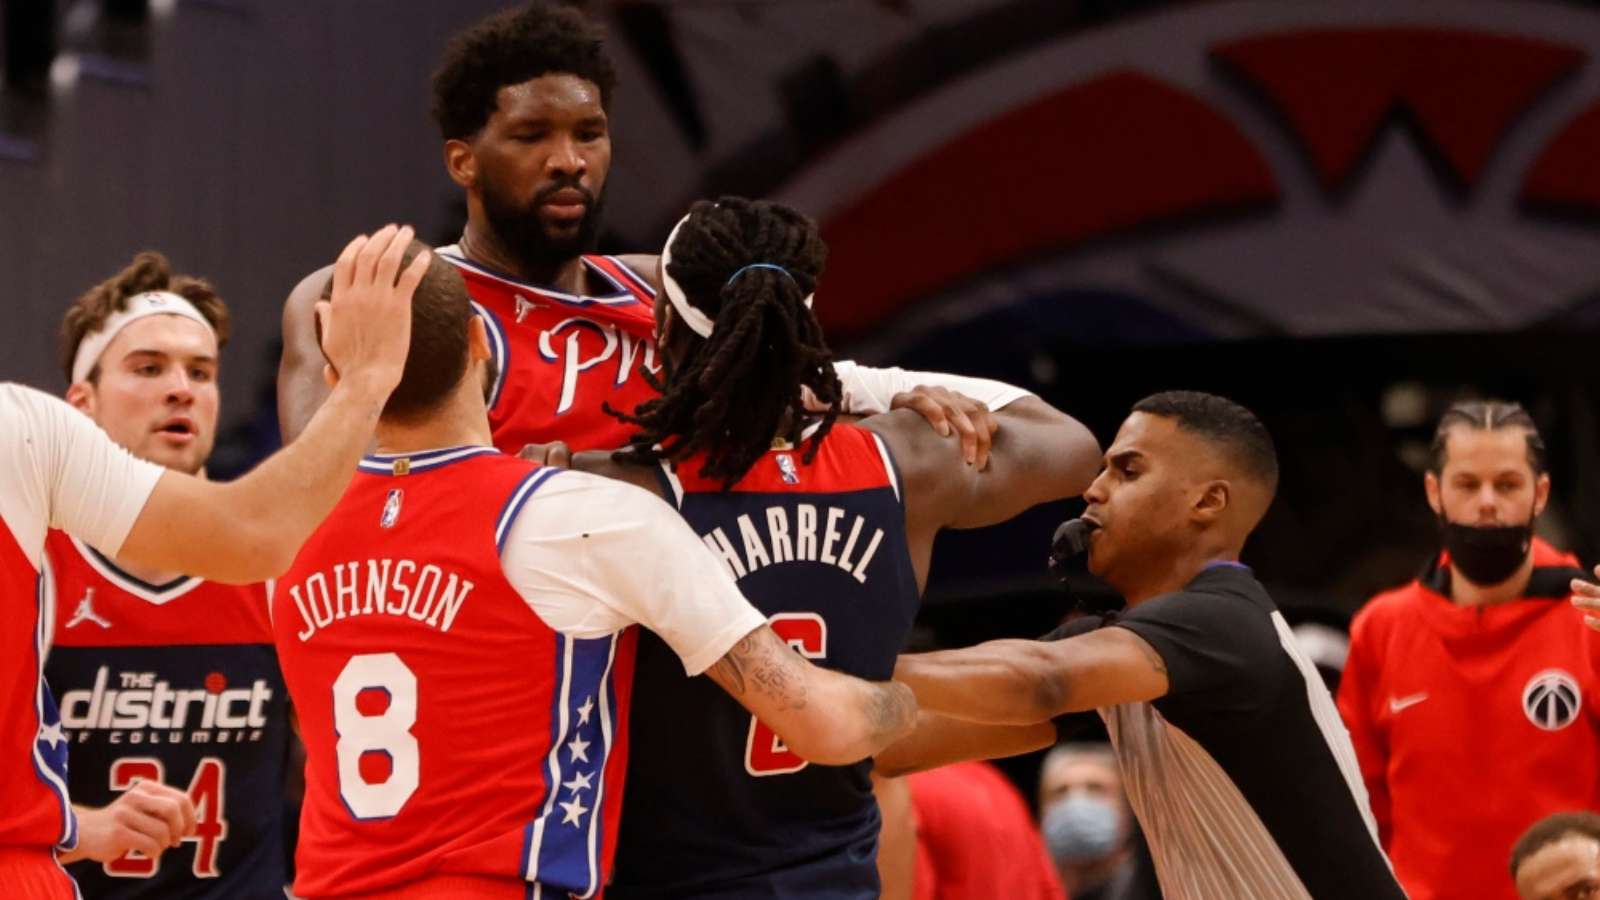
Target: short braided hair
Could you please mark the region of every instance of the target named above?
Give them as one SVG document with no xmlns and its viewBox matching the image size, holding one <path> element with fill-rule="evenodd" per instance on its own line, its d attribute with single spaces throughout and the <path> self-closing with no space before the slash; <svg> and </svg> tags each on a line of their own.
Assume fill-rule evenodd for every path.
<svg viewBox="0 0 1600 900">
<path fill-rule="evenodd" d="M 731 487 L 781 437 L 797 444 L 807 416 L 802 389 L 808 389 L 825 411 L 801 458 L 809 463 L 838 415 L 842 392 L 820 324 L 802 300 L 814 291 L 826 257 L 826 248 L 814 223 L 793 209 L 774 203 L 725 196 L 716 202 L 698 201 L 672 242 L 669 275 L 681 286 L 690 304 L 716 322 L 710 337 L 693 341 L 687 355 L 656 386 L 663 392 L 629 414 L 612 413 L 640 428 L 617 458 L 639 464 L 706 454 L 702 473 Z M 783 269 L 760 268 L 739 271 L 750 264 L 766 264 Z"/>
</svg>

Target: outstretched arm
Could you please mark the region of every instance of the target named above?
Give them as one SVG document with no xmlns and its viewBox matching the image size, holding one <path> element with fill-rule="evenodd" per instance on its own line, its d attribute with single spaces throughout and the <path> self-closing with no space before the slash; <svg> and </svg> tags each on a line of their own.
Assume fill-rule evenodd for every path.
<svg viewBox="0 0 1600 900">
<path fill-rule="evenodd" d="M 875 756 L 875 773 L 888 779 L 966 761 L 1005 758 L 1039 750 L 1053 745 L 1057 739 L 1056 727 L 1050 722 L 1021 725 L 995 725 L 964 721 L 921 709 L 914 731 Z"/>
<path fill-rule="evenodd" d="M 245 476 L 231 483 L 213 483 L 170 472 L 164 474 L 116 555 L 129 562 L 225 582 L 246 583 L 277 576 L 290 565 L 299 548 L 341 497 L 372 434 L 385 402 L 400 379 L 410 340 L 411 298 L 426 269 L 431 254 L 420 252 L 402 272 L 401 259 L 411 240 L 411 230 L 388 228 L 351 242 L 337 262 L 332 302 L 317 311 L 322 317 L 327 358 L 341 377 L 300 438 Z"/>
<path fill-rule="evenodd" d="M 410 231 L 401 231 L 396 253 L 388 254 L 393 228 L 353 241 L 340 262 L 351 273 L 323 313 L 328 356 L 345 376 L 301 442 L 274 455 L 250 474 L 232 483 L 211 483 L 139 460 L 117 446 L 86 418 L 57 399 L 18 386 L 0 386 L 0 412 L 9 427 L 0 431 L 0 456 L 30 474 L 15 500 L 33 506 L 51 526 L 67 531 L 108 554 L 132 563 L 236 584 L 259 581 L 280 574 L 345 489 L 388 396 L 400 378 L 409 345 L 411 297 L 428 258 L 426 253 L 402 273 L 398 264 Z"/>
<path fill-rule="evenodd" d="M 813 665 L 793 650 L 766 625 L 743 638 L 705 673 L 732 697 L 777 734 L 793 753 L 810 762 L 827 765 L 846 765 L 868 758 L 910 732 L 916 721 L 916 703 L 909 688 L 895 682 L 870 682 Z"/>
<path fill-rule="evenodd" d="M 995 640 L 964 649 L 900 656 L 894 677 L 910 686 L 924 710 L 974 722 L 1003 725 L 1041 724 L 1060 714 L 1160 698 L 1169 690 L 1167 670 L 1160 654 L 1142 638 L 1126 628 L 1111 626 L 1061 641 Z"/>
<path fill-rule="evenodd" d="M 940 435 L 914 410 L 900 409 L 864 420 L 860 424 L 878 434 L 886 444 L 903 478 L 908 538 L 919 585 L 925 582 L 935 536 L 943 527 L 974 528 L 1002 522 L 1039 503 L 1078 495 L 1091 483 L 1100 465 L 1100 446 L 1084 425 L 1029 394 L 991 413 L 996 424 L 987 470 L 967 463 L 956 446 L 957 437 Z"/>
<path fill-rule="evenodd" d="M 912 500 L 911 513 L 942 527 L 975 528 L 1002 522 L 1038 503 L 1080 495 L 1099 471 L 1101 454 L 1098 442 L 1083 424 L 1038 398 L 1027 395 L 992 413 L 998 427 L 994 437 L 987 471 L 967 464 L 953 448 L 951 439 L 936 434 L 917 415 L 901 410 L 864 420 L 861 425 L 883 436 L 902 471 Z"/>
<path fill-rule="evenodd" d="M 333 266 L 328 266 L 311 273 L 294 287 L 285 302 L 282 315 L 282 335 L 283 345 L 277 380 L 277 399 L 281 438 L 286 446 L 299 437 L 328 396 L 329 388 L 323 377 L 324 360 L 315 332 L 315 305 L 322 298 L 333 273 Z"/>
<path fill-rule="evenodd" d="M 687 676 L 705 674 L 776 733 L 799 757 L 822 764 L 846 764 L 868 757 L 910 731 L 915 721 L 915 701 L 904 684 L 870 682 L 812 665 L 770 629 L 764 616 L 741 595 L 730 572 L 671 506 L 646 490 L 581 471 L 568 471 L 544 478 L 534 499 L 510 527 L 502 560 L 508 578 L 547 625 L 580 637 L 598 637 L 635 623 L 654 632 L 680 658 Z"/>
</svg>

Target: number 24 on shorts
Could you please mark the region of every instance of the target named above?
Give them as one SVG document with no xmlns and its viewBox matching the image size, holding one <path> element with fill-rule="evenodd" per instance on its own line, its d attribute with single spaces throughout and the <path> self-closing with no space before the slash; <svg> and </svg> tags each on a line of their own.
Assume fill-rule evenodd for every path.
<svg viewBox="0 0 1600 900">
<path fill-rule="evenodd" d="M 796 773 L 807 767 L 808 763 L 788 749 L 776 733 L 752 715 L 748 735 L 745 756 L 745 768 L 750 775 L 760 777 Z M 825 659 L 827 652 L 827 624 L 817 613 L 780 613 L 770 617 L 769 624 L 774 632 L 804 657 L 814 660 Z"/>
</svg>

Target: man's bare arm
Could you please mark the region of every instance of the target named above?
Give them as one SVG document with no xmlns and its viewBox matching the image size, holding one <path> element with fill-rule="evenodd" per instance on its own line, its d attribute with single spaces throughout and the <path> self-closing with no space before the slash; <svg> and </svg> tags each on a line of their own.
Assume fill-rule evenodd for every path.
<svg viewBox="0 0 1600 900">
<path fill-rule="evenodd" d="M 339 381 L 299 439 L 235 482 L 216 484 L 171 471 L 162 475 L 119 551 L 118 558 L 134 564 L 185 573 L 226 583 L 249 583 L 277 576 L 288 568 L 298 550 L 342 495 L 373 433 L 386 400 L 400 380 L 410 341 L 412 297 L 431 256 L 421 252 L 402 272 L 400 264 L 412 231 L 389 227 L 350 242 L 337 263 L 332 303 L 320 308 L 328 359 L 341 375 Z"/>
<path fill-rule="evenodd" d="M 907 483 L 908 513 L 934 527 L 977 528 L 1002 522 L 1039 503 L 1080 495 L 1098 473 L 1102 455 L 1097 441 L 1084 425 L 1038 398 L 1027 395 L 990 414 L 998 427 L 993 436 L 987 469 L 965 463 L 954 438 L 941 436 L 915 413 L 899 410 L 862 420 L 862 425 L 885 438 Z"/>
<path fill-rule="evenodd" d="M 766 625 L 745 636 L 705 674 L 777 734 L 794 753 L 813 763 L 843 766 L 873 755 L 911 731 L 916 719 L 916 703 L 907 686 L 893 682 L 869 682 L 816 666 L 795 652 Z"/>
<path fill-rule="evenodd" d="M 296 285 L 285 301 L 282 317 L 282 348 L 277 383 L 278 413 L 282 440 L 285 445 L 292 443 L 305 429 L 316 411 L 328 398 L 329 388 L 323 377 L 324 360 L 315 332 L 315 304 L 321 299 L 333 273 L 333 266 L 328 266 L 311 273 Z"/>
<path fill-rule="evenodd" d="M 1057 715 L 1112 705 L 1153 700 L 1165 695 L 1169 688 L 1166 668 L 1160 654 L 1146 641 L 1126 628 L 1111 626 L 1060 641 L 998 640 L 962 649 L 900 656 L 894 678 L 911 686 L 922 709 L 969 721 L 1005 725 L 1025 725 L 1045 722 Z"/>
<path fill-rule="evenodd" d="M 875 772 L 885 777 L 896 777 L 965 761 L 1003 758 L 1031 752 L 1051 746 L 1056 742 L 1056 729 L 1049 721 L 1027 725 L 991 725 L 960 720 L 921 709 L 914 731 L 875 756 Z"/>
</svg>

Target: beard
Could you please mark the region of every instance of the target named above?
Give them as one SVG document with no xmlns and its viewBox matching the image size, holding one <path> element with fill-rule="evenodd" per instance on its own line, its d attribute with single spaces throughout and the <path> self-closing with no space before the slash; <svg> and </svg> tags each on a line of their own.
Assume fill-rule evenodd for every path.
<svg viewBox="0 0 1600 900">
<path fill-rule="evenodd" d="M 604 189 L 597 195 L 592 194 L 574 179 L 559 179 L 543 188 L 525 203 L 518 201 L 510 189 L 498 183 L 485 171 L 482 176 L 482 205 L 489 225 L 502 248 L 528 273 L 548 272 L 595 248 L 598 242 L 599 222 L 605 199 Z M 581 191 L 587 199 L 585 212 L 575 226 L 554 235 L 539 213 L 540 205 L 553 193 L 566 187 Z"/>
</svg>

